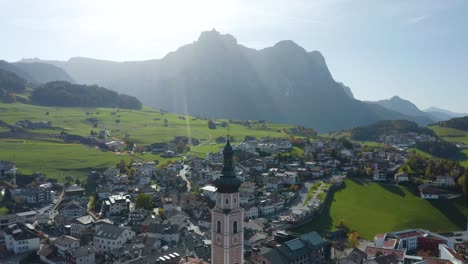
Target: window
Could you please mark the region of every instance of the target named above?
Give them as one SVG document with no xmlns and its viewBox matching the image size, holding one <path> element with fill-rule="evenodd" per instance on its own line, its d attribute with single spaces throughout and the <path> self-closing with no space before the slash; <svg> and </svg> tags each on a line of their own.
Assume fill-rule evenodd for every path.
<svg viewBox="0 0 468 264">
<path fill-rule="evenodd" d="M 219 221 L 217 221 L 217 233 L 221 233 L 221 222 Z"/>
<path fill-rule="evenodd" d="M 237 202 L 237 199 L 235 197 L 234 199 L 234 204 L 238 203 Z"/>
<path fill-rule="evenodd" d="M 229 199 L 226 199 L 226 204 L 229 204 Z"/>
<path fill-rule="evenodd" d="M 233 224 L 233 233 L 237 233 L 238 230 L 237 225 L 237 221 L 234 221 Z"/>
</svg>

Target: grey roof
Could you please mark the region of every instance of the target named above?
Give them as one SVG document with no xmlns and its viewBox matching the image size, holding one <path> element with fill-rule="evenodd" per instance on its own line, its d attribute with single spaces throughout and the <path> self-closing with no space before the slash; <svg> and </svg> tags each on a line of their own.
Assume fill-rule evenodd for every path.
<svg viewBox="0 0 468 264">
<path fill-rule="evenodd" d="M 168 224 L 154 223 L 152 223 L 149 225 L 148 232 L 152 233 L 163 234 L 174 234 L 179 232 L 179 227 L 178 225 Z"/>
<path fill-rule="evenodd" d="M 104 225 L 96 232 L 95 237 L 101 238 L 112 239 L 117 239 L 126 229 L 124 228 L 111 225 Z"/>
<path fill-rule="evenodd" d="M 317 232 L 313 231 L 314 232 L 311 232 L 301 235 L 300 238 L 310 245 L 315 246 L 313 247 L 318 247 L 322 246 L 325 242 L 322 238 Z"/>
<path fill-rule="evenodd" d="M 65 246 L 67 244 L 79 241 L 80 240 L 74 237 L 65 235 L 62 235 L 58 237 L 53 241 L 55 245 Z"/>
<path fill-rule="evenodd" d="M 17 241 L 21 240 L 25 240 L 37 238 L 39 239 L 38 235 L 34 231 L 29 228 L 24 224 L 20 223 L 10 225 L 4 230 L 6 234 L 10 235 Z"/>
<path fill-rule="evenodd" d="M 84 215 L 86 216 L 79 217 L 75 219 L 76 222 L 80 224 L 87 225 L 94 223 L 94 220 L 92 216 L 90 215 Z"/>
<path fill-rule="evenodd" d="M 94 255 L 96 252 L 95 248 L 92 246 L 86 245 L 88 246 L 82 246 L 78 248 L 72 249 L 70 251 L 71 255 L 76 258 L 85 256 Z"/>
</svg>

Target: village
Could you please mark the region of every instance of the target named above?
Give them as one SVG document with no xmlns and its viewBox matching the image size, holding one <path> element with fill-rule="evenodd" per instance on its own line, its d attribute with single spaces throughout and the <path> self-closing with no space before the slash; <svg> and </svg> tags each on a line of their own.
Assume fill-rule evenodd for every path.
<svg viewBox="0 0 468 264">
<path fill-rule="evenodd" d="M 222 176 L 224 152 L 208 153 L 206 157 L 186 156 L 160 143 L 152 151 L 171 157 L 179 156 L 180 160 L 158 169 L 155 162 L 120 163 L 103 171 L 89 171 L 88 182 L 95 182 L 95 190 L 91 193 L 78 181 L 65 184 L 49 180 L 45 174 L 35 173 L 27 184 L 16 182 L 17 169 L 14 163 L 0 160 L 0 175 L 5 184 L 1 191 L 4 203 L 14 204 L 15 211 L 0 215 L 0 258 L 9 261 L 20 260 L 24 261 L 37 260 L 46 263 L 211 263 L 213 208 L 216 204 L 217 190 L 215 182 Z M 246 138 L 232 147 L 235 154 L 234 171 L 240 181 L 239 202 L 244 211 L 243 248 L 245 263 L 467 263 L 462 256 L 468 252 L 468 230 L 446 234 L 438 234 L 425 229 L 391 230 L 383 234 L 376 234 L 373 242 L 354 237 L 343 227 L 336 230 L 312 231 L 299 234 L 293 230 L 299 227 L 310 225 L 310 221 L 321 214 L 333 192 L 342 188 L 344 179 L 358 176 L 366 181 L 392 185 L 397 184 L 417 184 L 421 199 L 448 199 L 461 196 L 454 188 L 455 178 L 447 174 L 436 176 L 433 181 L 422 180 L 400 169 L 410 156 L 406 148 L 418 140 L 434 140 L 429 137 L 410 134 L 381 138 L 382 144 L 374 147 L 345 139 L 321 138 L 312 140 L 308 138 Z M 299 155 L 294 152 L 298 147 L 304 152 Z M 220 137 L 219 142 L 225 143 L 226 139 Z"/>
</svg>

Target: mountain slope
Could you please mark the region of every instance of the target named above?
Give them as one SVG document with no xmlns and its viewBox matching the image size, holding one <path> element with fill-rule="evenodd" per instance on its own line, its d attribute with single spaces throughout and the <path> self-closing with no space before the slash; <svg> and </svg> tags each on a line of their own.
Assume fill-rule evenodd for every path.
<svg viewBox="0 0 468 264">
<path fill-rule="evenodd" d="M 31 76 L 24 71 L 13 64 L 7 62 L 3 60 L 0 60 L 0 70 L 8 71 L 15 74 L 17 76 L 29 82 L 33 82 L 34 80 Z"/>
<path fill-rule="evenodd" d="M 47 83 L 53 81 L 66 81 L 74 84 L 74 80 L 62 69 L 56 66 L 50 64 L 42 63 L 25 63 L 17 62 L 12 64 L 17 67 L 26 73 L 37 83 Z"/>
<path fill-rule="evenodd" d="M 121 92 L 134 95 L 142 100 L 144 104 L 158 107 L 174 112 L 211 117 L 221 117 L 233 119 L 262 119 L 278 122 L 303 125 L 315 128 L 320 131 L 338 130 L 367 124 L 383 119 L 404 119 L 419 120 L 419 117 L 409 117 L 383 107 L 362 102 L 351 98 L 342 84 L 335 82 L 329 71 L 324 58 L 318 51 L 309 52 L 292 41 L 280 41 L 274 46 L 259 50 L 251 49 L 238 44 L 236 39 L 230 35 L 223 35 L 216 31 L 204 31 L 194 43 L 183 46 L 158 60 L 127 62 L 115 62 L 82 58 L 73 58 L 68 61 L 45 61 L 64 69 L 77 83 L 96 84 Z"/>
<path fill-rule="evenodd" d="M 437 118 L 441 121 L 448 120 L 452 118 L 468 116 L 468 114 L 466 113 L 457 113 L 447 110 L 435 107 L 431 107 L 423 111 Z"/>
<path fill-rule="evenodd" d="M 370 102 L 381 106 L 393 111 L 395 111 L 407 116 L 413 117 L 414 120 L 421 124 L 426 125 L 434 122 L 435 121 L 441 121 L 436 118 L 432 116 L 427 113 L 420 110 L 416 105 L 409 101 L 401 98 L 398 96 L 393 96 L 392 98 L 384 100 L 380 100 L 375 102 Z"/>
</svg>

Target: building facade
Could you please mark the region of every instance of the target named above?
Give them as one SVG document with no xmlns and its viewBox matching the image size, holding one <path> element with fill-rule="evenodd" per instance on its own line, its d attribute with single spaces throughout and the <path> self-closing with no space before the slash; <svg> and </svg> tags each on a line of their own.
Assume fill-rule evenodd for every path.
<svg viewBox="0 0 468 264">
<path fill-rule="evenodd" d="M 228 139 L 225 147 L 223 151 L 223 163 L 222 176 L 215 181 L 215 187 L 217 188 L 216 197 L 216 204 L 212 212 L 212 242 L 211 263 L 216 264 L 239 264 L 244 263 L 244 251 L 243 247 L 244 241 L 243 225 L 244 211 L 240 205 L 239 188 L 241 182 L 236 176 L 233 165 L 233 150 Z"/>
</svg>

